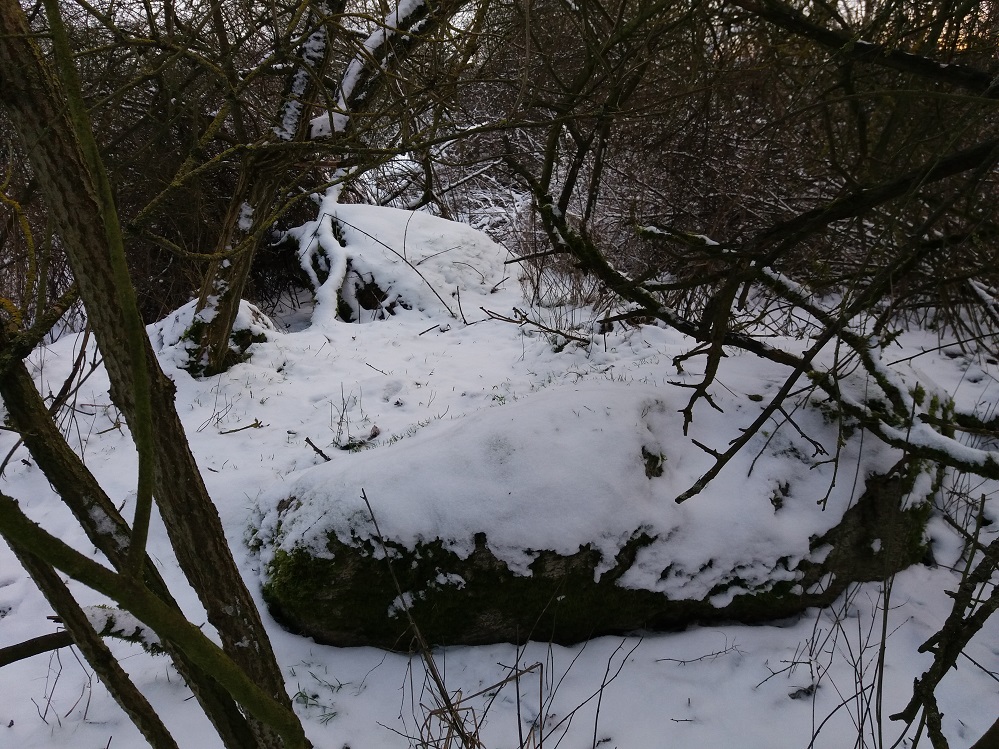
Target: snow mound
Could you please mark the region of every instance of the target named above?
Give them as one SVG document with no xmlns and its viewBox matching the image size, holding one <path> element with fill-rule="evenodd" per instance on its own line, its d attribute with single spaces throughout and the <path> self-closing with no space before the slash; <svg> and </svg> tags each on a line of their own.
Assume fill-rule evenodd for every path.
<svg viewBox="0 0 999 749">
<path fill-rule="evenodd" d="M 445 311 L 455 317 L 460 317 L 459 303 L 478 307 L 502 284 L 506 277 L 503 261 L 510 257 L 509 252 L 481 232 L 467 226 L 422 213 L 365 205 L 338 205 L 336 216 L 346 242 L 351 269 L 344 287 L 344 297 L 348 297 L 352 273 L 362 282 L 372 278 L 387 296 L 386 302 L 398 301 L 424 311 Z"/>
<path fill-rule="evenodd" d="M 299 242 L 303 268 L 316 288 L 317 312 L 313 321 L 329 322 L 334 314 L 357 323 L 382 319 L 403 309 L 419 311 L 426 316 L 460 319 L 488 302 L 503 287 L 507 277 L 504 261 L 510 257 L 509 252 L 482 233 L 467 226 L 423 213 L 379 206 L 339 204 L 337 191 L 332 190 L 322 199 L 318 218 L 294 231 Z"/>
<path fill-rule="evenodd" d="M 160 360 L 162 366 L 171 365 L 181 369 L 188 368 L 194 344 L 186 335 L 204 312 L 196 314 L 198 300 L 194 299 L 161 320 L 146 327 L 153 349 Z M 279 331 L 272 321 L 254 305 L 242 299 L 233 327 L 232 338 L 247 334 L 254 340 L 261 340 Z"/>
<path fill-rule="evenodd" d="M 489 549 L 519 575 L 531 575 L 528 567 L 541 549 L 569 556 L 588 544 L 602 554 L 597 576 L 613 567 L 616 554 L 639 531 L 655 537 L 618 584 L 627 587 L 659 591 L 674 599 L 702 599 L 737 576 L 746 587 L 758 587 L 795 576 L 790 570 L 810 553 L 809 541 L 835 525 L 850 502 L 848 492 L 833 492 L 825 512 L 819 505 L 822 468 L 800 458 L 784 441 L 775 441 L 754 471 L 749 468 L 756 452 L 746 449 L 704 493 L 679 506 L 674 500 L 710 465 L 704 453 L 683 438 L 681 408 L 683 393 L 650 386 L 601 381 L 543 390 L 512 404 L 485 409 L 456 421 L 431 424 L 409 439 L 357 453 L 341 453 L 260 498 L 262 517 L 258 533 L 267 554 L 302 546 L 315 556 L 327 556 L 328 533 L 351 545 L 376 538 L 371 516 L 360 495 L 367 495 L 384 538 L 409 548 L 438 539 L 463 559 L 474 551 L 475 534 L 485 532 Z M 724 605 L 738 590 L 733 589 L 716 605 Z"/>
</svg>

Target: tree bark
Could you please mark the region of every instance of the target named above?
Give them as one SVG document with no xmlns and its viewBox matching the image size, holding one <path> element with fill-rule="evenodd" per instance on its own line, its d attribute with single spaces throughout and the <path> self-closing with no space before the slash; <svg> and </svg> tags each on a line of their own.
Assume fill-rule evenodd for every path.
<svg viewBox="0 0 999 749">
<path fill-rule="evenodd" d="M 0 393 L 12 424 L 22 436 L 26 446 L 50 483 L 81 524 L 89 539 L 119 571 L 125 569 L 131 529 L 91 472 L 71 449 L 56 426 L 23 363 L 19 361 L 9 365 L 7 372 L 0 371 Z M 254 740 L 247 721 L 231 697 L 210 674 L 205 673 L 172 644 L 164 642 L 164 646 L 228 749 L 241 749 L 252 746 Z M 180 613 L 179 607 L 153 564 L 147 558 L 144 568 L 144 581 L 149 590 Z M 11 347 L 4 331 L 0 330 L 0 351 Z"/>
<path fill-rule="evenodd" d="M 301 47 L 287 85 L 285 99 L 279 111 L 277 124 L 264 139 L 249 150 L 242 163 L 238 183 L 231 200 L 216 246 L 216 254 L 225 254 L 225 259 L 213 261 L 208 270 L 198 298 L 196 323 L 188 334 L 198 344 L 189 366 L 193 373 L 209 375 L 223 371 L 233 363 L 234 356 L 230 348 L 230 338 L 256 250 L 273 222 L 270 214 L 279 200 L 284 182 L 302 156 L 298 150 L 273 148 L 283 142 L 305 142 L 310 137 L 310 114 L 321 98 L 321 83 L 329 58 L 328 21 L 331 13 L 343 13 L 344 0 L 337 0 L 333 9 L 321 0 L 313 0 L 306 21 L 309 44 Z"/>
<path fill-rule="evenodd" d="M 132 352 L 128 329 L 141 322 L 135 304 L 115 286 L 115 261 L 124 255 L 116 212 L 102 199 L 101 186 L 107 176 L 93 173 L 94 162 L 88 158 L 84 140 L 94 141 L 90 132 L 80 132 L 67 113 L 67 94 L 35 42 L 21 6 L 14 0 L 0 0 L 0 99 L 7 108 L 31 162 L 55 227 L 65 246 L 110 379 L 112 400 L 125 416 L 134 436 L 137 426 L 137 385 L 131 364 L 133 353 L 143 356 L 149 376 L 149 400 L 156 422 L 151 445 L 154 458 L 154 493 L 177 558 L 221 638 L 225 652 L 267 693 L 290 711 L 291 707 L 280 671 L 255 604 L 239 574 L 226 541 L 219 517 L 203 482 L 175 408 L 173 383 L 161 372 L 147 338 L 143 337 L 140 352 Z M 280 747 L 280 738 L 267 727 L 255 722 L 258 747 Z"/>
<path fill-rule="evenodd" d="M 153 708 L 132 681 L 90 623 L 85 614 L 59 576 L 52 567 L 31 554 L 11 539 L 7 539 L 15 555 L 28 572 L 65 625 L 75 645 L 79 648 L 115 700 L 133 722 L 153 749 L 180 749 Z"/>
<path fill-rule="evenodd" d="M 70 634 L 64 630 L 40 636 L 9 646 L 0 649 L 0 668 L 15 662 L 29 658 L 42 653 L 49 652 L 72 645 L 73 640 Z"/>
<path fill-rule="evenodd" d="M 159 599 L 131 574 L 116 573 L 74 549 L 36 524 L 22 512 L 16 500 L 0 491 L 0 533 L 46 563 L 117 602 L 151 628 L 161 640 L 172 641 L 203 669 L 216 676 L 218 680 L 249 713 L 288 749 L 311 749 L 301 723 L 294 711 L 274 699 L 197 626 Z"/>
</svg>

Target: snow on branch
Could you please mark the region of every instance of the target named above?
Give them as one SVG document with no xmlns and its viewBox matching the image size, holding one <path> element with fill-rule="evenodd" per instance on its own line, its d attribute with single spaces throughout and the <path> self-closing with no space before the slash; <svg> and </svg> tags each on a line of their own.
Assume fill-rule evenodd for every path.
<svg viewBox="0 0 999 749">
<path fill-rule="evenodd" d="M 932 415 L 923 412 L 902 377 L 885 363 L 881 354 L 881 343 L 875 338 L 850 330 L 848 322 L 837 320 L 833 311 L 824 310 L 812 303 L 807 290 L 787 277 L 768 268 L 763 268 L 762 277 L 770 288 L 793 304 L 815 316 L 829 329 L 835 330 L 838 338 L 857 354 L 863 368 L 883 393 L 891 409 L 889 414 L 877 413 L 866 404 L 852 398 L 839 387 L 839 378 L 834 371 L 812 372 L 812 378 L 828 393 L 837 399 L 844 409 L 885 442 L 920 457 L 931 459 L 945 465 L 994 479 L 999 478 L 999 453 L 968 446 L 932 428 Z"/>
<path fill-rule="evenodd" d="M 309 83 L 316 78 L 317 72 L 324 66 L 328 50 L 327 30 L 324 20 L 329 11 L 324 3 L 317 3 L 309 16 L 309 25 L 315 27 L 297 51 L 295 65 L 279 116 L 279 124 L 273 129 L 274 133 L 280 140 L 289 141 L 295 140 L 301 128 L 301 121 L 308 99 Z"/>
<path fill-rule="evenodd" d="M 426 18 L 430 10 L 424 0 L 400 0 L 397 6 L 380 21 L 377 27 L 362 43 L 356 54 L 348 65 L 338 88 L 337 99 L 333 113 L 315 118 L 312 122 L 312 137 L 320 137 L 336 132 L 345 132 L 349 125 L 351 112 L 365 97 L 370 82 L 382 69 L 391 52 L 391 41 L 416 31 L 419 23 Z"/>
<path fill-rule="evenodd" d="M 83 607 L 83 611 L 95 631 L 103 637 L 111 637 L 139 644 L 146 652 L 157 653 L 162 652 L 161 640 L 154 632 L 131 613 L 120 609 L 99 605 Z"/>
</svg>

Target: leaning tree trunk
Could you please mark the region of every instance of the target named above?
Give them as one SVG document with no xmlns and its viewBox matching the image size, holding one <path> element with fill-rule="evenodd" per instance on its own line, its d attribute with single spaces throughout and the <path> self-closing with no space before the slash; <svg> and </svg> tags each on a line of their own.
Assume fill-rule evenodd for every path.
<svg viewBox="0 0 999 749">
<path fill-rule="evenodd" d="M 55 570 L 12 540 L 8 539 L 12 551 L 38 586 L 72 637 L 74 643 L 84 655 L 115 700 L 128 715 L 153 749 L 178 749 L 178 746 L 161 719 L 118 662 L 100 636 L 93 628 L 85 614 Z"/>
<path fill-rule="evenodd" d="M 26 446 L 52 486 L 76 517 L 90 540 L 118 571 L 126 569 L 131 530 L 107 494 L 80 458 L 69 446 L 57 427 L 24 364 L 19 359 L 0 367 L 0 396 L 5 404 L 11 424 L 21 434 Z M 164 646 L 228 749 L 241 749 L 252 746 L 254 740 L 247 721 L 232 698 L 210 674 L 206 673 L 170 642 L 165 642 Z M 148 560 L 144 567 L 144 581 L 149 590 L 179 612 L 180 608 L 154 566 Z M 50 592 L 43 564 L 38 575 L 22 557 L 22 562 L 72 632 L 70 621 L 53 599 L 60 591 Z M 113 678 L 99 674 L 119 703 L 130 700 L 130 693 L 121 693 Z M 24 354 L 4 332 L 0 329 L 0 350 L 19 356 Z M 73 632 L 75 641 L 80 644 L 81 634 Z"/>
<path fill-rule="evenodd" d="M 124 248 L 107 178 L 84 114 L 78 83 L 64 50 L 61 83 L 45 60 L 17 0 L 0 0 L 0 95 L 23 142 L 56 229 L 63 241 L 110 379 L 112 400 L 125 416 L 134 437 L 147 433 L 149 444 L 137 440 L 141 460 L 151 455 L 153 492 L 179 562 L 221 638 L 224 650 L 268 695 L 291 711 L 281 672 L 253 600 L 243 582 L 226 543 L 220 519 L 203 482 L 175 408 L 173 383 L 162 373 L 144 334 L 135 349 L 135 330 L 143 331 L 133 289 L 122 279 Z M 279 747 L 283 744 L 275 732 L 254 720 L 257 747 Z M 46 3 L 54 38 L 59 19 L 55 0 Z M 151 413 L 156 415 L 155 430 L 140 415 Z M 145 538 L 133 535 L 133 548 Z M 142 364 L 149 379 L 142 383 Z"/>
<path fill-rule="evenodd" d="M 309 114 L 319 102 L 322 92 L 321 82 L 329 59 L 329 37 L 328 22 L 333 12 L 343 13 L 344 1 L 338 0 L 335 10 L 322 0 L 314 0 L 306 21 L 308 36 L 297 52 L 295 67 L 290 76 L 276 124 L 262 142 L 251 146 L 241 165 L 239 180 L 230 202 L 216 247 L 216 254 L 225 258 L 211 262 L 198 298 L 195 323 L 187 334 L 197 345 L 188 367 L 196 374 L 213 374 L 227 369 L 235 360 L 230 345 L 230 338 L 256 250 L 274 221 L 271 212 L 279 201 L 287 178 L 302 157 L 302 151 L 291 145 L 308 141 L 310 134 Z"/>
</svg>

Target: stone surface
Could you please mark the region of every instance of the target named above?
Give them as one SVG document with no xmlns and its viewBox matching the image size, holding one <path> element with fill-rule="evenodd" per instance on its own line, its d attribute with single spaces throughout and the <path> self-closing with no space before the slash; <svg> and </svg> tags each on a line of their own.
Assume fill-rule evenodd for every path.
<svg viewBox="0 0 999 749">
<path fill-rule="evenodd" d="M 774 582 L 745 591 L 738 569 L 728 570 L 725 582 L 701 600 L 671 599 L 659 592 L 622 587 L 618 583 L 641 549 L 654 539 L 638 531 L 619 551 L 612 567 L 595 578 L 601 555 L 586 545 L 570 556 L 540 550 L 530 568 L 531 576 L 515 574 L 488 549 L 486 532 L 476 535 L 474 552 L 462 559 L 437 540 L 410 548 L 364 540 L 351 545 L 330 534 L 325 555 L 314 556 L 302 548 L 277 551 L 268 567 L 264 593 L 272 614 L 288 628 L 326 644 L 342 646 L 368 645 L 397 650 L 416 649 L 415 623 L 428 645 L 479 644 L 532 639 L 567 644 L 602 635 L 639 631 L 677 630 L 696 623 L 732 620 L 754 622 L 782 619 L 834 601 L 850 583 L 883 579 L 926 558 L 924 532 L 930 504 L 907 497 L 921 468 L 904 460 L 886 475 L 869 477 L 864 493 L 833 529 L 810 542 L 822 562 L 804 561 L 794 566 L 794 580 L 788 580 L 786 559 L 778 562 Z M 731 587 L 741 591 L 733 596 L 724 594 Z"/>
</svg>

